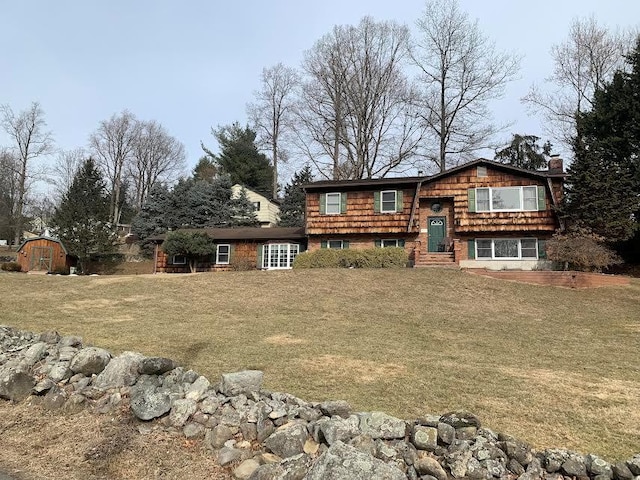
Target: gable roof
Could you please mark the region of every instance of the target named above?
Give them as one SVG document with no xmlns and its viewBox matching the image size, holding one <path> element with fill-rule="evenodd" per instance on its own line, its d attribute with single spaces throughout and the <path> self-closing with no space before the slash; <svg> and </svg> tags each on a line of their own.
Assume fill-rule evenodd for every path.
<svg viewBox="0 0 640 480">
<path fill-rule="evenodd" d="M 232 185 L 232 189 L 243 189 L 256 195 L 261 197 L 266 201 L 272 203 L 277 206 L 279 207 L 281 203 L 280 200 L 267 197 L 265 194 L 256 191 L 239 183 L 235 183 L 237 184 Z"/>
<path fill-rule="evenodd" d="M 443 172 L 428 176 L 396 177 L 389 177 L 374 179 L 340 180 L 336 181 L 332 180 L 319 181 L 303 185 L 305 191 L 323 190 L 330 188 L 346 188 L 351 189 L 367 187 L 375 188 L 399 186 L 411 184 L 412 185 L 421 182 L 426 183 L 453 175 L 461 171 L 481 165 L 490 167 L 518 175 L 544 179 L 549 178 L 563 178 L 567 175 L 563 173 L 551 173 L 548 171 L 537 171 L 520 168 L 486 159 L 481 158 L 476 160 L 454 167 Z"/>
<path fill-rule="evenodd" d="M 37 237 L 33 237 L 25 239 L 20 245 L 16 251 L 20 251 L 27 243 L 34 241 L 41 240 L 45 240 L 57 243 L 60 245 L 65 254 L 66 255 L 70 255 L 69 254 L 66 248 L 62 242 L 62 241 L 56 238 L 51 237 L 47 236 L 35 236 Z"/>
<path fill-rule="evenodd" d="M 306 238 L 304 227 L 274 227 L 270 228 L 248 227 L 240 227 L 238 228 L 212 228 L 190 229 L 179 229 L 179 231 L 194 232 L 203 232 L 215 240 L 261 240 L 265 241 L 274 240 L 294 240 Z M 148 238 L 148 240 L 158 243 L 165 239 L 166 234 L 153 236 Z"/>
</svg>

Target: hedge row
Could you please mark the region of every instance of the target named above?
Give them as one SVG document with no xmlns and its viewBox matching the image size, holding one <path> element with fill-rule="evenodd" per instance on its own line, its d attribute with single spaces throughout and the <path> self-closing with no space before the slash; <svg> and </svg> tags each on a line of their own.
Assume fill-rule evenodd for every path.
<svg viewBox="0 0 640 480">
<path fill-rule="evenodd" d="M 396 248 L 349 249 L 321 249 L 309 252 L 305 252 L 297 255 L 293 265 L 293 269 L 308 268 L 399 268 L 406 267 L 408 263 L 408 255 L 404 248 Z"/>
<path fill-rule="evenodd" d="M 3 263 L 0 265 L 0 269 L 4 271 L 13 272 L 19 272 L 21 271 L 21 267 L 19 263 L 15 262 L 6 262 L 8 263 Z"/>
</svg>

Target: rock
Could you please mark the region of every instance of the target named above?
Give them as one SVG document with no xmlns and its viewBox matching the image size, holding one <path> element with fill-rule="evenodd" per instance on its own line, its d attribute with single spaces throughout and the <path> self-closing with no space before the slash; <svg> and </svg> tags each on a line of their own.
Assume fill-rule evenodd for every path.
<svg viewBox="0 0 640 480">
<path fill-rule="evenodd" d="M 224 466 L 242 459 L 243 454 L 242 450 L 229 447 L 222 447 L 217 454 L 217 462 L 220 466 Z"/>
<path fill-rule="evenodd" d="M 317 440 L 323 440 L 330 446 L 338 441 L 347 442 L 360 433 L 358 425 L 359 425 L 359 420 L 357 416 L 352 416 L 347 419 L 336 417 L 332 419 L 323 419 L 317 422 L 319 429 L 323 437 Z"/>
<path fill-rule="evenodd" d="M 451 453 L 446 456 L 447 464 L 450 470 L 452 477 L 460 479 L 466 477 L 467 473 L 467 468 L 468 464 L 472 457 L 472 452 L 469 450 L 464 450 Z M 524 469 L 521 471 L 524 472 Z"/>
<path fill-rule="evenodd" d="M 50 410 L 56 410 L 61 408 L 65 405 L 66 397 L 63 390 L 56 386 L 49 390 L 45 396 L 43 402 L 43 408 Z"/>
<path fill-rule="evenodd" d="M 412 438 L 411 439 L 413 444 L 417 449 L 422 450 L 433 451 L 437 448 L 438 432 L 437 428 L 416 425 L 413 428 Z"/>
<path fill-rule="evenodd" d="M 474 439 L 477 435 L 477 428 L 473 426 L 468 426 L 466 427 L 462 427 L 455 430 L 456 434 L 456 438 L 463 440 L 470 440 Z"/>
<path fill-rule="evenodd" d="M 305 426 L 300 424 L 285 427 L 277 430 L 264 441 L 265 447 L 273 453 L 283 458 L 291 457 L 303 453 L 305 444 L 308 438 L 308 432 Z"/>
<path fill-rule="evenodd" d="M 256 425 L 256 432 L 257 436 L 256 440 L 260 443 L 264 442 L 275 430 L 275 427 L 272 421 L 267 418 L 259 421 Z"/>
<path fill-rule="evenodd" d="M 229 427 L 224 425 L 218 425 L 211 430 L 206 433 L 205 438 L 205 442 L 209 445 L 214 449 L 220 448 L 229 440 L 233 437 L 235 432 Z"/>
<path fill-rule="evenodd" d="M 133 413 L 137 418 L 145 421 L 160 417 L 171 410 L 171 399 L 166 391 L 158 389 L 155 385 L 142 382 L 138 382 L 131 390 L 130 406 Z"/>
<path fill-rule="evenodd" d="M 377 452 L 377 448 L 376 441 L 368 435 L 359 435 L 349 440 L 348 445 L 352 446 L 362 452 L 375 457 Z"/>
<path fill-rule="evenodd" d="M 437 425 L 438 437 L 443 444 L 449 445 L 453 442 L 456 436 L 456 431 L 454 427 L 446 423 L 438 422 Z"/>
<path fill-rule="evenodd" d="M 349 403 L 343 400 L 336 400 L 332 401 L 328 401 L 320 403 L 319 408 L 324 415 L 331 417 L 335 416 L 339 416 L 343 418 L 348 418 L 351 414 L 352 409 Z"/>
<path fill-rule="evenodd" d="M 436 459 L 428 456 L 422 456 L 417 459 L 414 465 L 414 467 L 419 475 L 430 475 L 434 477 L 438 480 L 447 480 L 447 474 L 439 463 Z"/>
<path fill-rule="evenodd" d="M 56 383 L 66 379 L 70 378 L 72 373 L 68 367 L 66 363 L 55 363 L 51 368 L 48 373 L 49 378 Z"/>
<path fill-rule="evenodd" d="M 406 480 L 404 473 L 394 466 L 388 465 L 381 460 L 377 459 L 341 442 L 337 442 L 318 458 L 303 479 L 308 480 L 323 480 L 327 479 L 338 480 Z"/>
<path fill-rule="evenodd" d="M 450 425 L 456 429 L 472 426 L 473 427 L 480 428 L 481 426 L 480 420 L 473 414 L 468 412 L 462 411 L 455 411 L 444 414 L 440 418 L 440 422 Z"/>
<path fill-rule="evenodd" d="M 170 359 L 162 357 L 148 357 L 143 359 L 140 363 L 138 367 L 138 371 L 140 374 L 153 375 L 161 375 L 172 370 L 177 367 L 177 363 Z"/>
<path fill-rule="evenodd" d="M 640 455 L 636 455 L 630 459 L 626 461 L 627 466 L 634 476 L 640 476 Z"/>
<path fill-rule="evenodd" d="M 200 401 L 203 397 L 205 393 L 210 387 L 210 382 L 203 376 L 201 376 L 196 379 L 196 381 L 190 385 L 185 391 L 185 398 L 190 399 L 196 401 Z"/>
<path fill-rule="evenodd" d="M 309 454 L 307 455 L 312 455 L 318 452 L 320 445 L 312 439 L 308 438 L 305 442 L 303 449 L 304 453 Z"/>
<path fill-rule="evenodd" d="M 219 407 L 220 403 L 218 399 L 214 397 L 205 397 L 202 401 L 200 405 L 200 411 L 206 414 L 210 415 L 215 413 Z"/>
<path fill-rule="evenodd" d="M 612 466 L 613 475 L 615 480 L 632 480 L 634 476 L 633 474 L 625 462 L 620 462 Z"/>
<path fill-rule="evenodd" d="M 75 373 L 81 373 L 88 376 L 101 373 L 109 362 L 111 358 L 109 352 L 103 349 L 94 347 L 87 347 L 79 351 L 72 359 L 70 365 L 70 369 Z"/>
<path fill-rule="evenodd" d="M 583 477 L 587 476 L 587 471 L 585 463 L 584 458 L 576 455 L 573 455 L 563 463 L 561 467 L 565 474 L 569 476 Z"/>
<path fill-rule="evenodd" d="M 125 352 L 110 361 L 105 368 L 94 380 L 94 387 L 102 389 L 107 389 L 134 385 L 139 376 L 138 369 L 141 362 L 145 356 L 135 352 Z"/>
<path fill-rule="evenodd" d="M 39 341 L 44 342 L 48 344 L 57 344 L 60 340 L 60 335 L 55 331 L 48 331 L 50 332 L 45 332 L 41 333 L 39 337 Z"/>
<path fill-rule="evenodd" d="M 78 336 L 64 336 L 58 342 L 60 346 L 65 347 L 74 347 L 81 346 L 82 344 L 82 338 Z"/>
<path fill-rule="evenodd" d="M 603 475 L 609 478 L 609 479 L 613 477 L 613 472 L 612 468 L 610 464 L 604 460 L 594 455 L 588 455 L 586 459 L 587 467 L 588 472 L 594 476 L 598 476 Z"/>
<path fill-rule="evenodd" d="M 41 394 L 49 390 L 54 386 L 56 385 L 54 381 L 47 377 L 42 380 L 36 384 L 33 390 L 36 394 Z"/>
<path fill-rule="evenodd" d="M 189 418 L 196 412 L 197 408 L 197 404 L 194 400 L 186 399 L 179 399 L 173 402 L 169 416 L 169 420 L 171 424 L 175 427 L 180 427 L 184 426 Z"/>
<path fill-rule="evenodd" d="M 46 356 L 48 347 L 47 343 L 43 342 L 38 342 L 27 349 L 24 355 L 23 361 L 30 367 L 31 367 L 41 360 Z"/>
<path fill-rule="evenodd" d="M 20 402 L 29 396 L 35 384 L 35 382 L 32 376 L 26 373 L 8 368 L 0 369 L 0 398 L 16 402 Z"/>
<path fill-rule="evenodd" d="M 205 433 L 205 427 L 201 424 L 193 422 L 189 422 L 184 426 L 183 430 L 183 434 L 187 439 L 199 438 L 203 437 Z"/>
<path fill-rule="evenodd" d="M 375 439 L 399 439 L 405 437 L 407 425 L 405 421 L 381 412 L 371 412 L 369 413 L 362 413 L 358 414 L 360 421 L 359 427 L 361 432 L 369 435 Z"/>
<path fill-rule="evenodd" d="M 233 472 L 234 478 L 238 480 L 248 480 L 255 471 L 259 468 L 260 464 L 254 459 L 247 459 L 240 463 L 240 464 Z"/>
<path fill-rule="evenodd" d="M 256 424 L 244 422 L 240 426 L 241 433 L 244 439 L 250 441 L 255 441 L 257 438 L 257 429 Z"/>
<path fill-rule="evenodd" d="M 428 414 L 421 417 L 416 420 L 416 423 L 423 426 L 436 427 L 437 427 L 440 422 L 440 415 L 436 415 Z"/>
<path fill-rule="evenodd" d="M 262 385 L 263 377 L 263 372 L 255 370 L 244 370 L 246 371 L 224 374 L 223 373 L 220 385 L 220 392 L 227 396 L 232 397 L 241 394 L 246 394 L 259 391 Z"/>
</svg>

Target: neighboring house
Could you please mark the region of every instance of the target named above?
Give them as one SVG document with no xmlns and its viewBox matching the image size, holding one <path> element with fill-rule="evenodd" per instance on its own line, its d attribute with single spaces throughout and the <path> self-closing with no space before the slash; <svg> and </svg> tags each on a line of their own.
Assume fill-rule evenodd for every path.
<svg viewBox="0 0 640 480">
<path fill-rule="evenodd" d="M 26 238 L 17 251 L 17 260 L 23 272 L 50 272 L 69 273 L 69 268 L 76 265 L 76 258 L 68 253 L 66 248 L 60 240 L 46 236 Z"/>
<path fill-rule="evenodd" d="M 232 194 L 233 198 L 237 198 L 240 196 L 242 189 L 244 189 L 249 200 L 253 205 L 260 227 L 274 227 L 278 225 L 280 208 L 277 202 L 262 195 L 239 184 L 232 185 Z"/>
<path fill-rule="evenodd" d="M 305 250 L 307 244 L 304 228 L 254 228 L 246 227 L 244 228 L 210 228 L 195 230 L 205 232 L 216 242 L 216 254 L 206 257 L 200 258 L 197 264 L 197 271 L 214 271 L 262 269 L 269 270 L 290 269 L 297 254 Z M 154 258 L 155 264 L 154 273 L 189 273 L 188 259 L 184 256 L 178 255 L 171 256 L 162 251 L 161 244 L 165 236 L 162 235 L 149 239 L 156 243 Z"/>
<path fill-rule="evenodd" d="M 560 225 L 555 209 L 562 195 L 562 159 L 552 157 L 549 171 L 530 171 L 482 159 L 431 176 L 342 181 L 321 181 L 306 185 L 306 231 L 309 250 L 324 248 L 347 248 L 404 247 L 414 265 L 450 264 L 466 268 L 513 269 L 532 269 L 546 264 L 545 243 Z"/>
</svg>

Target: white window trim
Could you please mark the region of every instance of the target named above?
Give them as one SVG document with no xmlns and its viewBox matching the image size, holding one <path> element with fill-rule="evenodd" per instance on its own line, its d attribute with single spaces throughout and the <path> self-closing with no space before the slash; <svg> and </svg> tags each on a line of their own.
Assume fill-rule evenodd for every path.
<svg viewBox="0 0 640 480">
<path fill-rule="evenodd" d="M 296 256 L 300 253 L 300 244 L 296 243 L 269 243 L 262 246 L 262 269 L 269 270 L 280 270 L 291 269 Z M 287 251 L 286 256 L 287 262 L 287 266 L 280 266 L 279 255 L 278 258 L 278 266 L 270 266 L 270 250 L 275 247 L 280 253 L 280 247 L 287 245 Z M 291 257 L 292 250 L 296 250 L 293 261 Z"/>
<path fill-rule="evenodd" d="M 537 185 L 529 185 L 527 186 L 492 187 L 480 187 L 476 188 L 476 212 L 480 213 L 487 212 L 512 212 L 537 211 L 539 207 L 538 202 L 538 198 Z M 515 189 L 519 189 L 519 198 L 520 208 L 516 209 L 497 209 L 493 208 L 493 191 L 503 189 Z M 536 204 L 535 209 L 524 209 L 524 189 L 526 188 L 535 189 L 535 198 Z M 489 210 L 480 209 L 478 203 L 478 190 L 489 190 Z"/>
<path fill-rule="evenodd" d="M 381 239 L 381 240 L 380 244 L 381 248 L 398 248 L 398 239 Z M 385 246 L 384 243 L 386 242 L 395 242 L 395 245 L 393 246 Z"/>
<path fill-rule="evenodd" d="M 343 240 L 327 240 L 327 249 L 344 249 L 344 244 Z M 330 246 L 331 242 L 340 242 L 340 246 L 338 247 L 332 247 Z"/>
<path fill-rule="evenodd" d="M 180 255 L 173 255 L 171 259 L 171 263 L 174 265 L 186 265 L 187 261 L 187 259 L 185 255 L 184 255 L 178 254 Z M 180 262 L 176 261 L 177 256 L 178 257 L 180 257 L 184 260 Z"/>
<path fill-rule="evenodd" d="M 497 238 L 479 238 L 475 239 L 475 260 L 501 260 L 503 261 L 508 260 L 539 260 L 538 251 L 538 239 L 529 237 L 519 238 Z M 518 257 L 499 257 L 495 256 L 495 240 L 517 240 L 518 244 Z M 531 240 L 535 241 L 535 257 L 522 257 L 522 240 Z M 483 240 L 486 241 L 491 241 L 491 257 L 480 257 L 478 254 L 478 242 Z"/>
<path fill-rule="evenodd" d="M 342 194 L 339 192 L 332 192 L 330 193 L 326 193 L 325 198 L 325 214 L 332 215 L 337 215 L 341 214 Z M 337 212 L 330 212 L 329 209 L 329 197 L 331 196 L 335 197 L 336 195 L 338 199 L 337 206 Z M 332 206 L 334 205 L 333 203 Z"/>
<path fill-rule="evenodd" d="M 219 244 L 217 245 L 216 246 L 216 264 L 219 265 L 228 265 L 230 262 L 231 251 L 231 247 L 230 244 Z M 222 263 L 219 259 L 220 253 L 220 247 L 227 247 L 227 251 L 226 255 L 227 257 L 227 261 Z"/>
<path fill-rule="evenodd" d="M 385 190 L 380 192 L 380 212 L 383 213 L 396 213 L 397 211 L 397 191 L 395 190 Z M 384 207 L 384 203 L 383 199 L 385 193 L 393 193 L 394 197 L 393 208 L 392 210 L 385 210 Z"/>
</svg>

